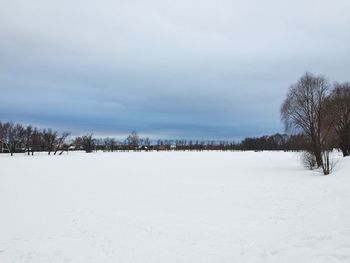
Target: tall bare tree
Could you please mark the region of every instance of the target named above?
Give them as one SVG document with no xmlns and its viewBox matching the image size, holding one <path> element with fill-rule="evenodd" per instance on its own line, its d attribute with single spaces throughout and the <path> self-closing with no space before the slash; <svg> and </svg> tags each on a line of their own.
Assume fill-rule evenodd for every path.
<svg viewBox="0 0 350 263">
<path fill-rule="evenodd" d="M 11 156 L 15 153 L 19 146 L 24 142 L 24 138 L 25 130 L 22 125 L 10 123 L 9 125 L 8 136 L 7 142 L 10 150 Z"/>
<path fill-rule="evenodd" d="M 53 150 L 54 152 L 54 147 L 57 141 L 58 134 L 57 133 L 57 132 L 50 129 L 44 129 L 42 132 L 43 142 L 46 149 L 48 151 L 48 155 L 50 155 Z"/>
<path fill-rule="evenodd" d="M 8 136 L 10 127 L 10 123 L 7 122 L 3 123 L 0 122 L 0 149 L 2 153 L 5 151 L 10 152 L 9 146 L 8 143 Z"/>
<path fill-rule="evenodd" d="M 337 136 L 337 140 L 338 146 L 341 150 L 344 157 L 350 155 L 350 82 L 340 83 L 336 83 L 331 93 L 327 104 L 328 108 L 327 109 L 331 119 L 333 123 L 334 130 Z"/>
<path fill-rule="evenodd" d="M 287 96 L 281 107 L 281 118 L 284 123 L 286 130 L 291 130 L 295 129 L 304 133 L 308 139 L 310 146 L 310 151 L 314 154 L 318 168 L 323 165 L 322 154 L 322 147 L 323 143 L 327 137 L 328 129 L 328 123 L 326 120 L 325 102 L 329 92 L 329 84 L 326 78 L 322 76 L 316 76 L 307 72 L 298 81 L 298 82 L 290 86 Z"/>
<path fill-rule="evenodd" d="M 43 137 L 40 131 L 36 128 L 34 128 L 30 139 L 31 155 L 34 155 L 35 150 L 36 151 L 40 151 L 43 144 Z"/>
<path fill-rule="evenodd" d="M 24 137 L 25 151 L 27 151 L 27 154 L 30 155 L 31 147 L 32 147 L 31 142 L 32 137 L 33 133 L 33 127 L 30 125 L 26 127 L 24 131 Z"/>
</svg>

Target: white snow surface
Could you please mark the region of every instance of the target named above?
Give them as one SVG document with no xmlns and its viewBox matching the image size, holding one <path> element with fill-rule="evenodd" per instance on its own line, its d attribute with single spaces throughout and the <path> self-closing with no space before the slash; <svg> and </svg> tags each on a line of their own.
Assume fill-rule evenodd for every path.
<svg viewBox="0 0 350 263">
<path fill-rule="evenodd" d="M 62 156 L 26 156 L 22 154 L 14 156 L 0 155 L 0 263 L 37 263 L 74 262 L 113 263 L 176 263 L 273 262 L 296 263 L 350 262 L 350 159 L 337 157 L 339 161 L 333 174 L 329 176 L 322 176 L 320 172 L 307 170 L 302 166 L 297 153 L 271 152 L 118 152 L 114 153 L 72 153 Z"/>
</svg>

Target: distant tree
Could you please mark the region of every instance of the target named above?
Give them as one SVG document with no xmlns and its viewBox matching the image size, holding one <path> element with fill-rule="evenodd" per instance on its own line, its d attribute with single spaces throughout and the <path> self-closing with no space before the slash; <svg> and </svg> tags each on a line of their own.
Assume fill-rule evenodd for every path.
<svg viewBox="0 0 350 263">
<path fill-rule="evenodd" d="M 109 151 L 113 152 L 115 150 L 117 142 L 116 141 L 114 138 L 110 138 L 108 137 L 103 140 L 104 142 L 105 148 L 108 152 Z"/>
<path fill-rule="evenodd" d="M 48 155 L 50 155 L 53 150 L 54 152 L 55 145 L 57 142 L 58 134 L 57 132 L 50 129 L 45 129 L 42 131 L 43 143 L 45 148 L 48 152 Z"/>
<path fill-rule="evenodd" d="M 143 150 L 147 151 L 151 150 L 151 142 L 149 138 L 147 137 L 145 138 L 141 138 L 140 140 L 141 150 Z"/>
<path fill-rule="evenodd" d="M 34 155 L 34 152 L 42 150 L 44 150 L 43 144 L 44 146 L 43 140 L 43 136 L 41 132 L 36 128 L 34 128 L 31 135 L 30 140 L 31 155 Z"/>
<path fill-rule="evenodd" d="M 1 152 L 4 153 L 2 152 L 6 151 L 10 153 L 10 149 L 8 143 L 9 133 L 11 124 L 7 122 L 3 123 L 0 122 L 0 142 Z"/>
<path fill-rule="evenodd" d="M 95 146 L 95 144 L 96 140 L 94 139 L 92 134 L 84 136 L 82 138 L 82 143 L 83 149 L 84 149 L 86 153 L 90 153 L 94 150 Z"/>
<path fill-rule="evenodd" d="M 149 138 L 147 137 L 146 137 L 143 142 L 143 144 L 147 147 L 149 147 L 151 144 L 151 142 Z"/>
<path fill-rule="evenodd" d="M 296 134 L 292 135 L 287 139 L 285 149 L 288 151 L 300 151 L 304 150 L 305 151 L 310 149 L 309 140 L 305 135 L 301 133 L 302 134 Z M 316 166 L 316 161 L 315 164 Z"/>
<path fill-rule="evenodd" d="M 24 138 L 25 130 L 22 125 L 10 123 L 9 125 L 8 136 L 7 142 L 10 150 L 11 155 L 12 157 L 14 152 L 15 153 L 18 147 L 24 142 Z"/>
<path fill-rule="evenodd" d="M 62 147 L 65 143 L 66 140 L 69 135 L 69 133 L 67 132 L 65 132 L 60 135 L 60 136 L 56 138 L 55 148 L 54 155 L 56 155 L 56 154 L 60 149 L 61 151 L 59 155 L 61 155 L 64 151 L 64 150 L 68 151 L 68 149 L 62 149 Z"/>
<path fill-rule="evenodd" d="M 30 151 L 32 146 L 31 144 L 31 140 L 33 133 L 33 127 L 29 125 L 29 126 L 26 127 L 24 131 L 24 137 L 25 151 L 27 151 L 27 154 L 30 155 Z"/>
<path fill-rule="evenodd" d="M 127 138 L 126 140 L 129 147 L 131 147 L 133 149 L 137 149 L 140 143 L 140 139 L 136 131 L 133 131 Z"/>
</svg>

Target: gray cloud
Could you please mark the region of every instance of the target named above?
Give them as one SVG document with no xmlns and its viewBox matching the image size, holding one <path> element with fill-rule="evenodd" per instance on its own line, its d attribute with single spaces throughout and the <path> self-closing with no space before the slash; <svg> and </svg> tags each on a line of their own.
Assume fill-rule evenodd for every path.
<svg viewBox="0 0 350 263">
<path fill-rule="evenodd" d="M 279 107 L 289 85 L 293 82 L 306 70 L 327 75 L 332 80 L 343 81 L 349 79 L 350 59 L 350 2 L 346 0 L 296 1 L 183 1 L 34 1 L 2 0 L 0 14 L 0 119 L 30 122 L 81 132 L 92 131 L 98 133 L 117 134 L 137 129 L 144 133 L 158 136 L 216 138 L 236 138 L 280 131 Z"/>
</svg>

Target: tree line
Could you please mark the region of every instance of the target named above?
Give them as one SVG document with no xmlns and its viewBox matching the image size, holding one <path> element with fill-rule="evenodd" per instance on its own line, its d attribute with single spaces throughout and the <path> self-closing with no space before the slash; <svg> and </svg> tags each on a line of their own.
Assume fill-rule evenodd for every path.
<svg viewBox="0 0 350 263">
<path fill-rule="evenodd" d="M 332 164 L 330 160 L 330 152 L 335 148 L 340 149 L 344 157 L 350 156 L 350 82 L 330 84 L 326 77 L 306 72 L 298 81 L 290 86 L 286 97 L 281 107 L 281 118 L 285 126 L 286 131 L 302 134 L 305 140 L 304 145 L 305 153 L 304 162 L 310 168 L 322 168 L 324 174 L 326 175 L 330 173 L 332 169 Z"/>
<path fill-rule="evenodd" d="M 62 154 L 64 150 L 68 150 L 68 146 L 65 142 L 70 133 L 64 132 L 60 133 L 51 129 L 39 129 L 31 125 L 25 126 L 21 124 L 15 124 L 11 122 L 0 122 L 0 153 L 9 153 L 12 155 L 17 152 L 25 152 L 29 155 L 34 155 L 34 152 L 47 151 L 50 156 L 52 152 L 55 156 L 57 153 Z"/>
<path fill-rule="evenodd" d="M 187 140 L 183 139 L 171 140 L 156 140 L 152 141 L 148 138 L 141 138 L 135 130 L 124 140 L 118 140 L 109 137 L 105 138 L 96 138 L 91 134 L 75 137 L 70 136 L 70 132 L 65 132 L 61 133 L 52 129 L 40 129 L 31 125 L 15 124 L 11 122 L 0 122 L 0 153 L 9 153 L 12 155 L 15 153 L 25 153 L 32 156 L 36 152 L 47 152 L 48 155 L 60 155 L 66 151 L 82 150 L 88 153 L 95 151 L 171 151 L 205 151 L 203 150 L 223 151 L 242 150 L 240 151 L 252 150 L 256 151 L 269 150 L 299 151 L 304 149 L 305 139 L 303 135 L 298 135 L 276 134 L 268 136 L 254 137 L 246 138 L 240 142 L 223 140 L 219 141 L 211 140 L 207 141 L 201 140 Z"/>
</svg>

